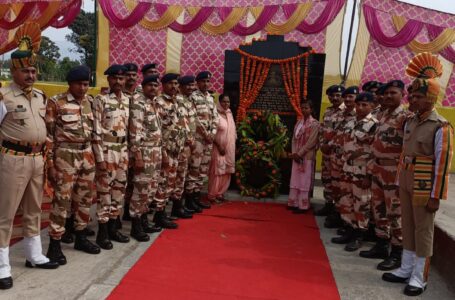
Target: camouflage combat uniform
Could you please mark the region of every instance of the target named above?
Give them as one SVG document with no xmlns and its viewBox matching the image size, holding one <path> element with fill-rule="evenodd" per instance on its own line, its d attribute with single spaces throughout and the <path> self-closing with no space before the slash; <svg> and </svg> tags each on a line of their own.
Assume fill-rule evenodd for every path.
<svg viewBox="0 0 455 300">
<path fill-rule="evenodd" d="M 105 223 L 111 219 L 116 219 L 120 212 L 124 198 L 128 164 L 127 134 L 127 130 L 129 115 L 129 98 L 122 93 L 119 100 L 114 92 L 109 94 L 96 96 L 94 100 L 94 114 L 95 118 L 94 127 L 95 132 L 94 141 L 94 148 L 95 158 L 97 163 L 106 162 L 107 168 L 107 172 L 98 172 L 96 179 L 98 203 L 97 215 L 100 223 Z"/>
<path fill-rule="evenodd" d="M 55 195 L 53 200 L 50 218 L 51 222 L 49 232 L 50 236 L 58 241 L 65 232 L 65 221 L 71 214 L 73 206 L 75 210 L 75 230 L 82 230 L 86 227 L 90 217 L 90 209 L 92 202 L 93 194 L 92 184 L 95 177 L 95 160 L 92 148 L 94 117 L 92 110 L 92 98 L 88 95 L 80 102 L 69 93 L 65 93 L 53 97 L 47 102 L 46 113 L 47 140 L 49 147 L 47 158 L 48 166 L 56 169 L 56 181 L 54 187 Z"/>
<path fill-rule="evenodd" d="M 204 181 L 208 174 L 208 170 L 210 162 L 213 143 L 208 143 L 205 138 L 208 137 L 214 139 L 216 134 L 219 118 L 215 103 L 213 98 L 209 93 L 203 94 L 201 91 L 197 90 L 189 97 L 195 109 L 196 113 L 195 123 L 196 121 L 196 130 L 194 142 L 191 149 L 191 154 L 189 162 L 189 168 L 185 186 L 185 190 L 188 194 L 200 192 L 202 189 Z"/>
<path fill-rule="evenodd" d="M 130 104 L 129 141 L 131 157 L 135 160 L 142 160 L 145 166 L 140 170 L 133 167 L 131 171 L 133 188 L 129 210 L 131 217 L 138 217 L 148 212 L 149 199 L 154 199 L 160 178 L 161 164 L 162 159 L 161 150 L 162 146 L 161 133 L 161 122 L 156 107 L 155 99 L 150 99 L 141 94 L 137 94 L 132 97 Z"/>
</svg>

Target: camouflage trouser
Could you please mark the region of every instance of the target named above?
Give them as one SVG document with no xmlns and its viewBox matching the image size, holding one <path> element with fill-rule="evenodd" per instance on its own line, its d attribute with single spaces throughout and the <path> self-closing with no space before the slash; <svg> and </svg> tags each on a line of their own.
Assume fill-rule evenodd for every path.
<svg viewBox="0 0 455 300">
<path fill-rule="evenodd" d="M 330 159 L 330 155 L 322 155 L 322 163 L 321 178 L 323 185 L 324 189 L 323 193 L 325 201 L 328 203 L 333 203 L 332 186 L 330 169 L 331 163 Z"/>
<path fill-rule="evenodd" d="M 338 210 L 343 221 L 352 226 L 356 225 L 355 224 L 355 217 L 353 207 L 353 182 L 352 184 L 353 178 L 353 174 L 345 172 L 343 172 L 340 179 L 339 184 L 340 188 L 339 190 L 342 196 L 340 198 L 338 205 Z"/>
<path fill-rule="evenodd" d="M 120 213 L 123 203 L 127 178 L 128 158 L 128 150 L 126 144 L 117 144 L 104 142 L 104 157 L 107 167 L 107 171 L 102 173 L 100 171 L 96 176 L 98 204 L 97 213 L 99 223 L 104 223 L 111 219 L 116 219 Z"/>
<path fill-rule="evenodd" d="M 95 177 L 95 161 L 91 146 L 84 150 L 80 150 L 61 148 L 55 149 L 55 157 L 54 164 L 57 175 L 56 182 L 54 189 L 54 197 L 52 203 L 52 209 L 50 215 L 50 220 L 49 235 L 54 239 L 60 239 L 65 231 L 65 223 L 73 211 L 75 215 L 75 230 L 82 230 L 87 227 L 90 217 L 90 208 L 92 204 L 93 193 L 92 184 Z"/>
<path fill-rule="evenodd" d="M 159 179 L 160 179 L 161 165 L 162 156 L 161 153 L 161 146 L 151 147 L 141 147 L 142 156 L 144 164 L 144 169 L 139 171 L 134 170 L 132 176 L 132 182 L 134 186 L 130 203 L 129 212 L 132 217 L 140 216 L 149 211 L 148 205 L 150 200 L 154 198 L 157 191 Z"/>
<path fill-rule="evenodd" d="M 179 153 L 172 153 L 164 148 L 162 150 L 161 179 L 159 182 L 157 191 L 154 200 L 156 203 L 156 207 L 158 211 L 163 210 L 175 188 L 177 173 L 178 161 Z"/>
<path fill-rule="evenodd" d="M 204 179 L 208 177 L 208 171 L 210 163 L 213 144 L 208 144 L 204 139 L 197 135 L 195 141 L 191 149 L 191 155 L 189 159 L 189 168 L 187 177 L 186 181 L 185 190 L 188 193 L 198 192 L 202 191 Z"/>
<path fill-rule="evenodd" d="M 372 171 L 372 184 L 371 189 L 372 195 L 371 204 L 376 227 L 376 233 L 377 237 L 385 239 L 391 239 L 391 243 L 398 246 L 402 245 L 401 214 L 401 209 L 399 195 L 399 188 L 395 184 L 395 179 L 397 170 L 397 166 L 382 166 L 375 164 Z"/>
<path fill-rule="evenodd" d="M 343 172 L 343 161 L 341 157 L 341 156 L 335 154 L 331 156 L 331 163 L 330 168 L 331 178 L 331 182 L 332 194 L 333 200 L 338 211 L 339 211 L 339 203 L 341 195 L 340 184 L 341 176 Z"/>
<path fill-rule="evenodd" d="M 183 151 L 180 152 L 178 159 L 177 175 L 176 179 L 175 188 L 171 195 L 172 200 L 173 199 L 177 199 L 177 200 L 181 199 L 184 191 L 185 180 L 188 172 L 188 168 L 189 158 L 191 154 L 191 150 L 189 146 L 185 146 Z"/>
</svg>

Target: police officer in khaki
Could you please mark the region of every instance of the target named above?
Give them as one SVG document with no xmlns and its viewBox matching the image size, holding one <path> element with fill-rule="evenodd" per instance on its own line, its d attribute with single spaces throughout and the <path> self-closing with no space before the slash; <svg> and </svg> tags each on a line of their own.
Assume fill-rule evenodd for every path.
<svg viewBox="0 0 455 300">
<path fill-rule="evenodd" d="M 439 84 L 435 78 L 442 75 L 442 66 L 437 58 L 430 53 L 421 53 L 412 59 L 406 71 L 409 76 L 417 77 L 412 84 L 412 97 L 415 102 L 417 113 L 405 123 L 403 149 L 397 177 L 398 181 L 402 215 L 403 253 L 400 268 L 391 273 L 384 273 L 382 277 L 384 281 L 402 283 L 408 282 L 404 290 L 404 294 L 410 296 L 420 295 L 426 289 L 429 269 L 430 259 L 433 254 L 434 219 L 441 200 L 447 199 L 448 177 L 452 155 L 453 129 L 449 122 L 437 113 L 434 107 L 440 90 Z"/>
<path fill-rule="evenodd" d="M 60 264 L 51 261 L 42 254 L 42 246 L 40 236 L 41 206 L 43 197 L 44 175 L 44 156 L 46 136 L 46 128 L 44 119 L 46 110 L 46 98 L 42 91 L 33 88 L 37 73 L 35 66 L 37 58 L 35 53 L 39 50 L 40 36 L 39 25 L 34 23 L 25 23 L 16 33 L 15 38 L 20 48 L 11 54 L 12 63 L 11 70 L 13 81 L 8 87 L 0 88 L 0 138 L 2 142 L 0 150 L 0 289 L 7 289 L 12 287 L 11 267 L 9 261 L 9 245 L 12 232 L 14 217 L 20 205 L 23 211 L 22 221 L 26 262 L 26 267 L 36 267 L 46 269 L 56 269 Z"/>
</svg>

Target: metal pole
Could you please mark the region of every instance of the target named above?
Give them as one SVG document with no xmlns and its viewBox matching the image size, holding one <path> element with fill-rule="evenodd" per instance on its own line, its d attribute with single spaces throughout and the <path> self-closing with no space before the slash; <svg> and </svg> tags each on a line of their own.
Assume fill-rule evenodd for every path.
<svg viewBox="0 0 455 300">
<path fill-rule="evenodd" d="M 347 72 L 349 56 L 351 44 L 353 27 L 354 23 L 355 13 L 356 12 L 357 0 L 354 0 L 354 1 L 351 18 L 350 28 L 349 32 L 347 48 L 345 62 L 343 74 L 343 85 L 346 81 L 347 77 Z"/>
</svg>

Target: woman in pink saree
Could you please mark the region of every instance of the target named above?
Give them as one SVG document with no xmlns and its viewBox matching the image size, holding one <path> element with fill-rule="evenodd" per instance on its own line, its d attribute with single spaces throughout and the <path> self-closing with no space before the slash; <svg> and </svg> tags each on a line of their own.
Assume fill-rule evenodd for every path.
<svg viewBox="0 0 455 300">
<path fill-rule="evenodd" d="M 303 102 L 301 105 L 301 109 L 304 117 L 296 123 L 293 134 L 292 143 L 292 154 L 289 156 L 293 159 L 290 183 L 290 189 L 288 201 L 288 208 L 295 211 L 293 213 L 305 213 L 310 207 L 310 193 L 312 189 L 314 180 L 314 168 L 317 146 L 319 126 L 319 122 L 311 116 L 312 110 L 311 106 L 309 102 Z"/>
<path fill-rule="evenodd" d="M 235 172 L 235 154 L 236 132 L 235 123 L 230 108 L 230 100 L 228 96 L 223 94 L 219 96 L 219 101 L 217 108 L 219 115 L 219 120 L 217 132 L 214 142 L 209 170 L 208 195 L 208 199 L 209 201 L 218 203 L 225 200 L 223 195 L 227 190 L 229 186 L 231 178 L 231 174 Z"/>
</svg>

